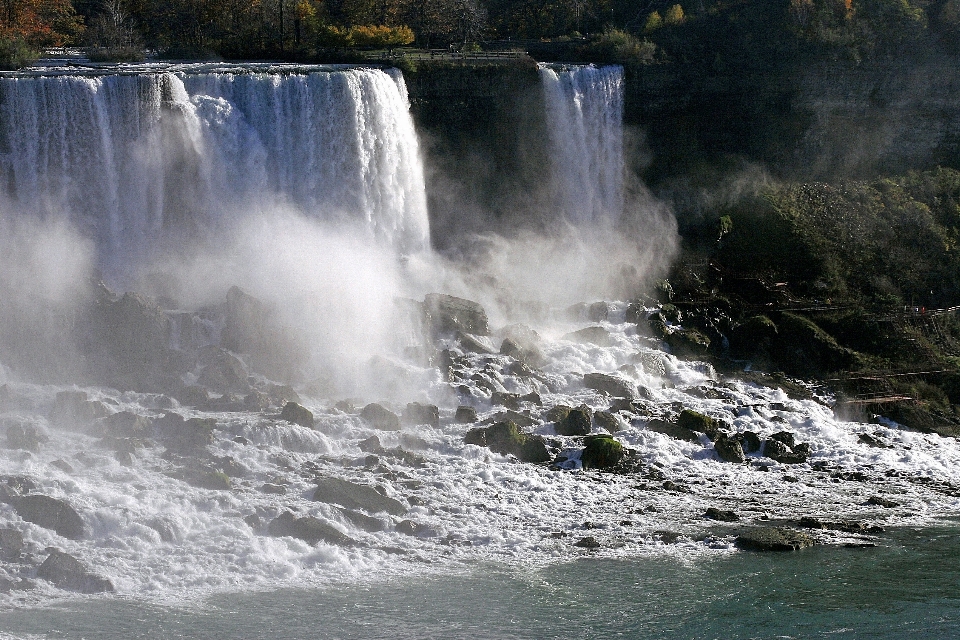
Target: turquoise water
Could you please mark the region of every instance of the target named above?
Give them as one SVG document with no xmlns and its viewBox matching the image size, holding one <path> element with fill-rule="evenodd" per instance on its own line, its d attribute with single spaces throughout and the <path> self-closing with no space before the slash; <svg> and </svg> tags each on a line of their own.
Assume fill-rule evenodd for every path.
<svg viewBox="0 0 960 640">
<path fill-rule="evenodd" d="M 889 532 L 877 548 L 858 549 L 820 547 L 789 554 L 736 553 L 689 558 L 661 557 L 618 560 L 589 558 L 539 569 L 517 569 L 499 565 L 465 573 L 323 589 L 217 595 L 196 606 L 174 608 L 123 599 L 80 600 L 54 607 L 0 612 L 0 629 L 18 636 L 35 635 L 51 638 L 267 638 L 279 640 L 290 638 L 706 638 L 960 638 L 960 528 L 942 528 Z"/>
</svg>

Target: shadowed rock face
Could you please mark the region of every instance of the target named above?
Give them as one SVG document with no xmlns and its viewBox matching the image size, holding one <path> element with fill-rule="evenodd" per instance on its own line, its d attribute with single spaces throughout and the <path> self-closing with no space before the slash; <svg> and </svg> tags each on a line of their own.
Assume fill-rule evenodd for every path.
<svg viewBox="0 0 960 640">
<path fill-rule="evenodd" d="M 466 333 L 484 336 L 490 334 L 488 319 L 485 311 L 481 305 L 472 301 L 444 294 L 428 294 L 425 298 L 425 308 L 431 328 L 435 334 L 453 333 L 458 331 Z"/>
<path fill-rule="evenodd" d="M 83 521 L 78 513 L 66 502 L 43 495 L 34 494 L 17 498 L 14 502 L 14 507 L 21 518 L 42 527 L 53 530 L 61 536 L 71 539 L 79 539 L 83 537 L 85 530 Z"/>
<path fill-rule="evenodd" d="M 38 569 L 37 576 L 52 583 L 59 588 L 84 593 L 93 593 L 110 592 L 114 590 L 112 582 L 108 579 L 96 575 L 88 571 L 80 561 L 70 555 L 54 549 Z"/>
</svg>

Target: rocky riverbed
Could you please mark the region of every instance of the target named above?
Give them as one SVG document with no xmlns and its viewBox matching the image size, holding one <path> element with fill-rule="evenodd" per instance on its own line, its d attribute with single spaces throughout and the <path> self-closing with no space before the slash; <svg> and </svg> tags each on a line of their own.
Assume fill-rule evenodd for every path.
<svg viewBox="0 0 960 640">
<path fill-rule="evenodd" d="M 443 294 L 396 302 L 393 314 L 404 344 L 365 363 L 363 374 L 375 382 L 365 396 L 345 395 L 329 377 L 304 378 L 305 353 L 264 303 L 234 287 L 217 306 L 186 312 L 173 301 L 112 292 L 100 283 L 75 315 L 64 319 L 83 384 L 30 384 L 7 369 L 0 389 L 0 417 L 6 437 L 0 456 L 0 590 L 7 605 L 30 604 L 75 593 L 114 592 L 145 597 L 176 598 L 189 593 L 316 584 L 377 570 L 385 574 L 489 559 L 540 565 L 590 554 L 614 557 L 802 549 L 814 544 L 872 546 L 889 527 L 929 524 L 960 510 L 960 447 L 953 438 L 916 432 L 879 415 L 857 423 L 837 417 L 830 390 L 797 379 L 777 380 L 754 372 L 721 375 L 670 337 L 690 330 L 654 301 L 591 303 L 544 311 L 538 323 L 495 326 L 478 303 Z"/>
</svg>

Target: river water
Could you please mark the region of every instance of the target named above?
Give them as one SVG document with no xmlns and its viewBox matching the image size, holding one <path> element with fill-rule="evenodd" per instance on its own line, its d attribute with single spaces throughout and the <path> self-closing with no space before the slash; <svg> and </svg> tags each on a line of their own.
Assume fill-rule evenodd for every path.
<svg viewBox="0 0 960 640">
<path fill-rule="evenodd" d="M 960 569 L 955 561 L 960 553 L 960 529 L 950 527 L 888 531 L 877 547 L 854 549 L 823 546 L 789 554 L 717 553 L 686 557 L 674 554 L 627 559 L 591 558 L 587 551 L 581 559 L 536 568 L 487 564 L 455 571 L 340 584 L 321 589 L 222 594 L 187 604 L 167 606 L 129 598 L 66 601 L 54 607 L 0 612 L 0 627 L 15 637 L 70 638 L 291 638 L 703 638 L 956 638 L 960 632 Z"/>
</svg>

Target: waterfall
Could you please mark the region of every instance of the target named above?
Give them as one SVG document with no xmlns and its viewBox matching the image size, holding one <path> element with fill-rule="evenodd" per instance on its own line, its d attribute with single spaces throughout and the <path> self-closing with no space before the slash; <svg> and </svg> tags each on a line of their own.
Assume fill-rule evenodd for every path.
<svg viewBox="0 0 960 640">
<path fill-rule="evenodd" d="M 572 223 L 615 223 L 621 215 L 624 204 L 623 186 L 624 164 L 622 132 L 623 98 L 623 69 L 619 66 L 574 66 L 540 65 L 540 74 L 545 96 L 547 125 L 549 133 L 553 206 Z"/>
<path fill-rule="evenodd" d="M 428 225 L 423 171 L 402 75 L 376 69 L 312 70 L 284 74 L 240 68 L 218 71 L 185 68 L 179 71 L 91 76 L 65 75 L 0 78 L 0 179 L 15 210 L 43 216 L 66 215 L 79 230 L 97 243 L 103 266 L 116 268 L 151 249 L 162 235 L 215 233 L 224 218 L 279 203 L 331 224 L 352 225 L 380 243 L 408 254 L 428 247 Z"/>
</svg>

